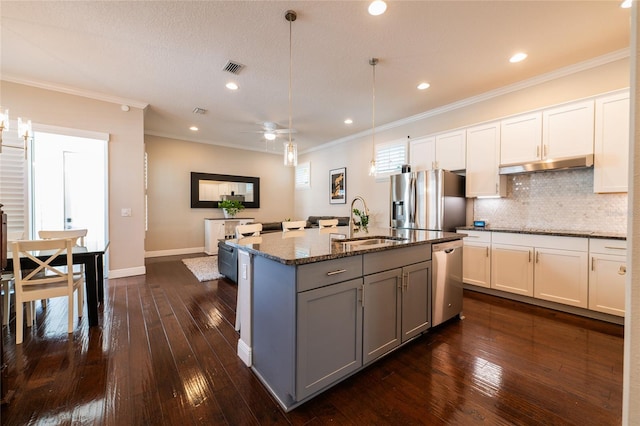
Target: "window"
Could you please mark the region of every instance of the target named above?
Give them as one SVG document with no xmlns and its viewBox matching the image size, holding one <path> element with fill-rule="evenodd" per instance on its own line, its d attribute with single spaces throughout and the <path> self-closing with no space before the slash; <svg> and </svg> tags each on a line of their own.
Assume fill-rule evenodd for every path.
<svg viewBox="0 0 640 426">
<path fill-rule="evenodd" d="M 29 227 L 28 218 L 28 194 L 27 163 L 24 150 L 8 147 L 5 145 L 19 146 L 23 146 L 22 140 L 18 137 L 9 136 L 6 131 L 3 140 L 4 146 L 0 155 L 0 204 L 3 204 L 3 210 L 7 215 L 7 232 L 12 233 L 22 233 L 24 238 L 28 238 L 28 231 Z"/>
<path fill-rule="evenodd" d="M 407 141 L 404 139 L 391 142 L 375 145 L 376 159 L 376 173 L 377 177 L 384 178 L 401 171 L 402 165 L 407 163 Z"/>
<path fill-rule="evenodd" d="M 295 175 L 295 189 L 306 189 L 311 187 L 310 182 L 310 162 L 302 163 L 296 166 Z"/>
</svg>

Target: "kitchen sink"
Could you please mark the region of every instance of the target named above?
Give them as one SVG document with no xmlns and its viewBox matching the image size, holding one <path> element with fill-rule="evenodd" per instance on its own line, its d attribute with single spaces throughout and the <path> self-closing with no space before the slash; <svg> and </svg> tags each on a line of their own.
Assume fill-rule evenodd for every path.
<svg viewBox="0 0 640 426">
<path fill-rule="evenodd" d="M 406 239 L 383 237 L 374 237 L 370 238 L 358 239 L 353 240 L 345 241 L 341 243 L 346 249 L 355 250 L 360 250 L 381 247 L 389 246 L 394 245 L 406 241 Z"/>
</svg>

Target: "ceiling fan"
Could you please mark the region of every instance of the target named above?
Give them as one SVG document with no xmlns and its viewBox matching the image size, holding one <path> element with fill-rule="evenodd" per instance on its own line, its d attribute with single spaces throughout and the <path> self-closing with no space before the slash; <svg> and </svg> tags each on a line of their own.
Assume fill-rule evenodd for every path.
<svg viewBox="0 0 640 426">
<path fill-rule="evenodd" d="M 261 133 L 266 140 L 271 141 L 275 140 L 278 137 L 284 136 L 289 134 L 293 134 L 297 132 L 295 129 L 291 129 L 285 128 L 274 122 L 261 122 L 256 124 L 262 125 L 262 129 L 255 133 Z"/>
</svg>

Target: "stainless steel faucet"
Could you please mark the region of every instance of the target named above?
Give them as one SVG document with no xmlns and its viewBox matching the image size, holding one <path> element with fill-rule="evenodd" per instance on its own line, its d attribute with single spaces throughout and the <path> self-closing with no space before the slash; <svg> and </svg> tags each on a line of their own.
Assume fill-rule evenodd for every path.
<svg viewBox="0 0 640 426">
<path fill-rule="evenodd" d="M 352 200 L 350 208 L 350 219 L 349 234 L 349 238 L 351 237 L 355 230 L 355 222 L 354 211 L 353 213 L 355 202 L 359 199 L 363 205 L 364 213 L 365 215 L 369 216 L 369 211 L 365 201 L 361 196 L 357 196 Z"/>
</svg>

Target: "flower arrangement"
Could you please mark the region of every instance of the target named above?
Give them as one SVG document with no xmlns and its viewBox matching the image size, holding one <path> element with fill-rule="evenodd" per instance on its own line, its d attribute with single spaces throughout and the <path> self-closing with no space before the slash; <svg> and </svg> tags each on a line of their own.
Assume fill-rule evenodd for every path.
<svg viewBox="0 0 640 426">
<path fill-rule="evenodd" d="M 225 217 L 233 217 L 240 211 L 245 208 L 243 204 L 239 201 L 235 200 L 224 200 L 219 202 L 218 203 L 218 207 L 224 210 Z"/>
</svg>

